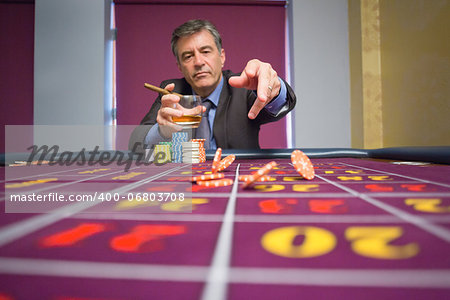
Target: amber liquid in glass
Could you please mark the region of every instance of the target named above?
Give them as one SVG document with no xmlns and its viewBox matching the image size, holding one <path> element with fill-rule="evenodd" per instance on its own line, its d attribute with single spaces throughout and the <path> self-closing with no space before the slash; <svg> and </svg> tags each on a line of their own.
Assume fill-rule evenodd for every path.
<svg viewBox="0 0 450 300">
<path fill-rule="evenodd" d="M 196 128 L 198 127 L 201 121 L 202 116 L 200 115 L 194 115 L 196 116 L 190 115 L 183 115 L 185 116 L 177 117 L 172 117 L 173 122 L 177 123 L 179 125 L 184 126 L 182 127 Z"/>
</svg>

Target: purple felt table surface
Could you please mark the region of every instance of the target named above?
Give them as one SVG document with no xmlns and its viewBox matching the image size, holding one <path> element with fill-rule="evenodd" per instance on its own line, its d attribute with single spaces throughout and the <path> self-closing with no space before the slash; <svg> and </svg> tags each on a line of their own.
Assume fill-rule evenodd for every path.
<svg viewBox="0 0 450 300">
<path fill-rule="evenodd" d="M 0 299 L 114 300 L 125 299 L 218 299 L 444 299 L 450 296 L 450 166 L 430 164 L 407 165 L 392 161 L 349 158 L 312 159 L 316 176 L 311 180 L 304 180 L 288 159 L 274 159 L 278 164 L 269 174 L 272 178 L 245 188 L 237 176 L 255 172 L 272 160 L 237 160 L 222 173 L 234 184 L 221 187 L 202 187 L 191 181 L 192 176 L 210 173 L 211 162 L 190 165 L 174 164 L 135 166 L 126 172 L 123 166 L 36 166 L 6 167 L 0 205 Z M 96 195 L 95 201 L 12 201 L 12 195 L 32 195 L 60 195 L 66 199 L 75 195 Z"/>
</svg>

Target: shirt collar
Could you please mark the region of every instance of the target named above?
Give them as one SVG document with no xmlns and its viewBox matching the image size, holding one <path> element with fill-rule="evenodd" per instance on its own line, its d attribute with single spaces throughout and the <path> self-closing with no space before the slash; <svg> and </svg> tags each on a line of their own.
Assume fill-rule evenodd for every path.
<svg viewBox="0 0 450 300">
<path fill-rule="evenodd" d="M 224 81 L 224 77 L 222 76 L 220 81 L 218 85 L 212 93 L 208 96 L 206 98 L 210 100 L 217 108 L 218 104 L 220 97 L 221 92 L 223 87 Z M 194 90 L 193 93 L 194 94 L 195 94 Z"/>
</svg>

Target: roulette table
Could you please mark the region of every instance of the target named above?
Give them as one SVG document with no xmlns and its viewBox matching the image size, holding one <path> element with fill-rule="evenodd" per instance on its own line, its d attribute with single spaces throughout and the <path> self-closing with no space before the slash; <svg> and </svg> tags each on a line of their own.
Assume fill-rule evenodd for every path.
<svg viewBox="0 0 450 300">
<path fill-rule="evenodd" d="M 292 149 L 247 151 L 225 150 L 223 155 L 236 154 L 236 160 L 222 172 L 233 184 L 225 186 L 201 186 L 191 181 L 192 176 L 209 174 L 214 153 L 206 152 L 207 162 L 195 164 L 165 163 L 132 164 L 126 171 L 123 165 L 113 163 L 31 164 L 6 164 L 2 169 L 2 185 L 0 223 L 0 299 L 114 300 L 137 299 L 363 299 L 444 299 L 450 297 L 450 147 L 432 148 L 399 148 L 371 150 L 341 149 L 302 149 L 314 165 L 315 177 L 307 181 L 295 171 L 290 159 Z M 238 176 L 251 174 L 271 161 L 278 163 L 269 173 L 269 179 L 244 188 Z"/>
</svg>

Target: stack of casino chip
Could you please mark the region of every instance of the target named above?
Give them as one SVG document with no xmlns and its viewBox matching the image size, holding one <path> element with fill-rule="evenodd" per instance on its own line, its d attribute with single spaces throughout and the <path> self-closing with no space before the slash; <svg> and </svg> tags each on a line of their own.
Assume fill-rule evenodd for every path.
<svg viewBox="0 0 450 300">
<path fill-rule="evenodd" d="M 183 142 L 182 145 L 182 162 L 185 163 L 199 163 L 200 161 L 200 144 L 199 142 L 195 142 L 189 141 L 191 142 Z"/>
<path fill-rule="evenodd" d="M 191 139 L 191 142 L 198 142 L 199 144 L 199 162 L 202 163 L 206 162 L 206 153 L 205 149 L 204 144 L 206 140 L 207 139 Z"/>
<path fill-rule="evenodd" d="M 169 147 L 169 157 L 171 161 L 172 159 L 172 142 L 160 142 L 159 145 L 164 145 Z"/>
<path fill-rule="evenodd" d="M 172 134 L 172 162 L 177 163 L 182 163 L 183 154 L 182 143 L 187 142 L 188 140 L 188 133 L 186 132 L 176 132 Z"/>
<path fill-rule="evenodd" d="M 154 156 L 155 160 L 158 160 L 157 163 L 164 163 L 171 162 L 171 145 L 166 143 L 165 144 L 161 143 L 156 145 L 155 144 L 154 152 Z M 164 153 L 164 155 L 160 154 L 163 153 Z"/>
</svg>

